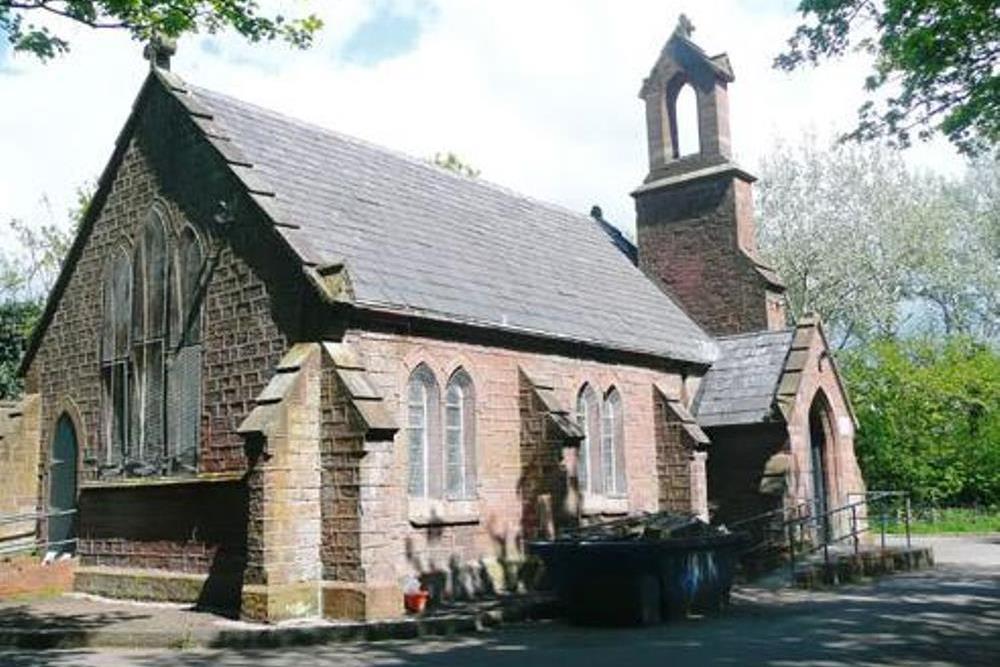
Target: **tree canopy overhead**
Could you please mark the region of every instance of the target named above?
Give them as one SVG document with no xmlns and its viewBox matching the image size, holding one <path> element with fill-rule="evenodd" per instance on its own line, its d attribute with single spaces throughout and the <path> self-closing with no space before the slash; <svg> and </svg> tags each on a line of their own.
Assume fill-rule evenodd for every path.
<svg viewBox="0 0 1000 667">
<path fill-rule="evenodd" d="M 230 28 L 252 42 L 281 39 L 299 48 L 307 48 L 311 43 L 314 35 L 322 26 L 322 21 L 314 15 L 291 19 L 280 14 L 262 13 L 257 0 L 0 0 L 0 39 L 5 35 L 15 50 L 32 54 L 43 62 L 70 50 L 68 41 L 38 21 L 44 17 L 57 17 L 93 28 L 128 31 L 134 39 L 145 41 L 155 34 L 173 39 L 185 33 L 203 31 L 213 33 Z"/>
<path fill-rule="evenodd" d="M 898 152 L 879 145 L 840 144 L 827 150 L 808 137 L 799 147 L 779 146 L 761 162 L 757 191 L 761 250 L 785 279 L 793 316 L 817 311 L 830 326 L 839 344 L 916 333 L 961 334 L 988 341 L 1000 335 L 1000 162 L 984 158 L 971 163 L 965 178 L 950 178 L 908 171 Z"/>
<path fill-rule="evenodd" d="M 801 0 L 799 8 L 804 20 L 788 41 L 788 49 L 776 58 L 775 67 L 789 71 L 858 49 L 874 55 L 874 69 L 864 83 L 870 97 L 859 110 L 857 127 L 844 138 L 865 141 L 882 137 L 901 147 L 908 146 L 914 136 L 924 140 L 940 130 L 961 152 L 972 155 L 988 152 L 1000 142 L 1000 15 L 996 0 Z"/>
</svg>

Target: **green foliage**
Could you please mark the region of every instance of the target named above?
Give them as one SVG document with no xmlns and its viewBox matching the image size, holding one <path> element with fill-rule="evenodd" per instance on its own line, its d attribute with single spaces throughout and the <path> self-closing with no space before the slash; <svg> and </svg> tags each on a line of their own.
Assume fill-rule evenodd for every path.
<svg viewBox="0 0 1000 667">
<path fill-rule="evenodd" d="M 911 534 L 975 533 L 1000 532 L 1000 509 L 994 508 L 979 509 L 969 508 L 941 508 L 915 512 L 911 521 L 910 530 Z M 897 534 L 905 533 L 905 523 L 900 521 L 897 513 L 887 525 L 887 532 Z M 869 516 L 873 517 L 869 507 Z"/>
<path fill-rule="evenodd" d="M 31 331 L 41 312 L 40 301 L 27 301 L 17 302 L 7 301 L 0 304 L 0 399 L 9 399 L 16 398 L 21 390 L 20 382 L 16 375 L 18 366 L 27 344 Z"/>
<path fill-rule="evenodd" d="M 995 349 L 958 336 L 942 340 L 885 340 L 845 352 L 840 360 L 859 422 L 856 450 L 868 488 L 910 491 L 917 503 L 950 504 L 978 503 L 993 504 L 1000 502 L 1000 353 Z"/>
<path fill-rule="evenodd" d="M 281 39 L 299 48 L 306 48 L 311 45 L 314 34 L 322 27 L 322 21 L 314 15 L 296 19 L 289 19 L 280 14 L 262 14 L 257 0 L 0 0 L 0 33 L 5 33 L 14 49 L 32 54 L 43 62 L 70 50 L 67 40 L 54 33 L 45 25 L 34 23 L 28 19 L 54 16 L 97 29 L 117 29 L 127 31 L 135 39 L 147 42 L 154 34 L 174 38 L 186 33 L 203 31 L 214 33 L 224 29 L 232 29 L 250 41 Z"/>
<path fill-rule="evenodd" d="M 481 172 L 465 162 L 457 155 L 449 151 L 445 153 L 436 153 L 432 160 L 435 165 L 462 175 L 472 178 L 477 178 Z"/>
<path fill-rule="evenodd" d="M 42 311 L 45 296 L 53 285 L 76 232 L 88 209 L 94 192 L 93 183 L 87 183 L 77 189 L 75 202 L 68 212 L 69 225 L 52 222 L 32 227 L 19 219 L 10 222 L 14 242 L 0 250 L 0 399 L 15 398 L 20 391 L 20 383 L 16 373 L 32 330 Z"/>
<path fill-rule="evenodd" d="M 940 129 L 964 154 L 983 153 L 1000 142 L 1000 72 L 996 65 L 1000 52 L 1000 14 L 995 0 L 801 0 L 798 8 L 804 19 L 788 42 L 788 50 L 776 58 L 775 67 L 788 70 L 841 55 L 855 47 L 875 56 L 874 69 L 864 83 L 871 98 L 859 109 L 859 126 L 844 138 L 862 141 L 886 136 L 899 146 L 909 146 L 913 133 L 924 140 Z M 873 99 L 878 91 L 889 93 L 877 102 Z"/>
</svg>

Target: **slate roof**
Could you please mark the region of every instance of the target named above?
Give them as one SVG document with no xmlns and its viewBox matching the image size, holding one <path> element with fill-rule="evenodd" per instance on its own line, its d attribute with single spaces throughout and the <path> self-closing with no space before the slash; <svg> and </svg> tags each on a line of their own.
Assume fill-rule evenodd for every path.
<svg viewBox="0 0 1000 667">
<path fill-rule="evenodd" d="M 778 331 L 766 331 L 716 338 L 720 354 L 703 379 L 694 403 L 694 413 L 699 424 L 704 427 L 759 423 L 775 417 L 775 399 L 777 390 L 793 340 L 794 328 Z"/>
<path fill-rule="evenodd" d="M 264 207 L 290 245 L 308 265 L 345 265 L 351 291 L 350 302 L 369 308 L 538 335 L 702 364 L 711 363 L 717 351 L 712 339 L 608 241 L 605 231 L 588 216 L 544 203 L 478 179 L 464 177 L 419 160 L 362 141 L 307 124 L 209 90 L 174 83 L 167 88 L 189 108 L 207 109 L 213 129 L 222 131 L 252 169 L 234 169 L 247 183 L 250 176 L 259 191 L 273 191 Z"/>
<path fill-rule="evenodd" d="M 599 207 L 594 207 L 590 215 L 606 234 L 610 241 L 620 252 L 624 254 L 633 265 L 638 265 L 638 247 L 613 224 L 605 220 L 601 214 Z"/>
</svg>

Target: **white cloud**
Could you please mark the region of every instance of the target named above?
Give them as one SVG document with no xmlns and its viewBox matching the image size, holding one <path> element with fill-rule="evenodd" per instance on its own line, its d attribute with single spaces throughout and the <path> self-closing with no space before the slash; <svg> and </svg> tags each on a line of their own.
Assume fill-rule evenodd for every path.
<svg viewBox="0 0 1000 667">
<path fill-rule="evenodd" d="M 634 213 L 628 193 L 646 174 L 643 108 L 636 92 L 681 12 L 689 14 L 697 29 L 694 38 L 710 52 L 728 51 L 738 78 L 731 88 L 733 136 L 737 157 L 750 169 L 779 136 L 794 144 L 807 128 L 823 134 L 849 129 L 862 96 L 860 88 L 867 66 L 858 57 L 788 76 L 769 67 L 795 23 L 795 17 L 756 3 L 643 0 L 568 0 L 485 2 L 440 0 L 413 51 L 366 68 L 345 63 L 334 57 L 353 30 L 370 16 L 374 5 L 360 0 L 318 4 L 328 25 L 312 51 L 300 53 L 280 44 L 248 45 L 233 36 L 216 37 L 211 48 L 203 48 L 204 36 L 182 38 L 173 70 L 193 83 L 225 92 L 307 120 L 422 157 L 450 149 L 483 171 L 483 177 L 531 195 L 586 212 L 593 203 L 601 204 L 609 218 L 631 231 Z M 147 68 L 139 46 L 121 35 L 75 30 L 72 54 L 43 66 L 15 58 L 16 75 L 0 73 L 0 220 L 34 215 L 41 194 L 48 193 L 57 212 L 69 206 L 75 186 L 100 173 Z M 912 164 L 957 171 L 961 162 L 947 144 L 940 140 L 907 154 Z"/>
</svg>

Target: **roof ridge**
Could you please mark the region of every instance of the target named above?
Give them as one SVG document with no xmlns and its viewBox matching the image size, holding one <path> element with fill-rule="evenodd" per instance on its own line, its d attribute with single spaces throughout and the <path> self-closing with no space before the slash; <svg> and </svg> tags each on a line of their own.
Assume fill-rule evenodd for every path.
<svg viewBox="0 0 1000 667">
<path fill-rule="evenodd" d="M 237 104 L 252 108 L 257 111 L 301 128 L 320 132 L 343 141 L 391 155 L 417 167 L 440 173 L 450 178 L 521 199 L 539 206 L 588 221 L 591 217 L 586 213 L 518 191 L 508 186 L 480 177 L 471 177 L 437 165 L 431 161 L 382 144 L 321 125 L 213 89 L 191 84 L 171 72 L 172 76 L 182 81 L 189 92 L 196 95 L 201 94 L 216 96 Z"/>
<path fill-rule="evenodd" d="M 794 327 L 787 327 L 783 329 L 777 330 L 766 329 L 748 332 L 743 332 L 735 334 L 730 334 L 722 336 L 716 336 L 715 340 L 720 341 L 751 337 L 755 336 L 785 334 L 794 333 L 795 329 Z"/>
</svg>

